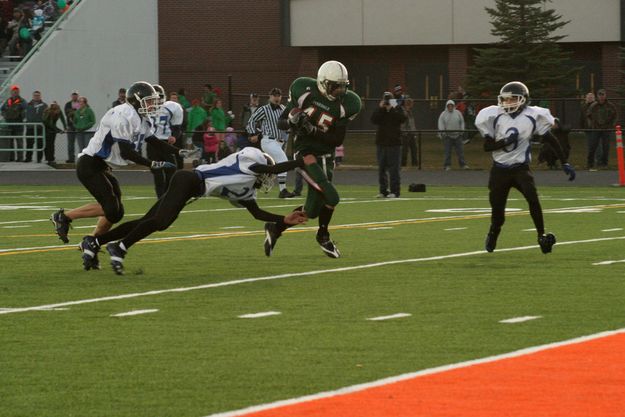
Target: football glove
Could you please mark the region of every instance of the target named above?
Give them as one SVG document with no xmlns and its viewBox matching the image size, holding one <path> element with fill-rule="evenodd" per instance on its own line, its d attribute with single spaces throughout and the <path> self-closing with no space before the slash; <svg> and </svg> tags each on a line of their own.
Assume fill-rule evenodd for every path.
<svg viewBox="0 0 625 417">
<path fill-rule="evenodd" d="M 565 174 L 569 176 L 569 181 L 571 181 L 575 180 L 576 176 L 576 173 L 573 167 L 568 163 L 564 163 L 563 165 L 562 163 L 562 168 L 565 173 Z"/>
<path fill-rule="evenodd" d="M 185 158 L 191 158 L 197 156 L 199 156 L 200 150 L 199 148 L 196 148 L 192 149 L 180 149 L 178 153 L 180 157 Z"/>
<path fill-rule="evenodd" d="M 176 165 L 170 162 L 166 161 L 152 161 L 150 168 L 153 170 L 174 170 L 177 168 Z"/>
<path fill-rule="evenodd" d="M 315 133 L 317 129 L 311 122 L 308 116 L 307 116 L 302 119 L 301 125 L 297 131 L 298 136 L 299 135 L 311 135 Z"/>
<path fill-rule="evenodd" d="M 517 132 L 514 132 L 504 139 L 506 147 L 507 146 L 513 144 L 517 145 L 516 144 L 518 141 L 518 136 L 519 136 Z"/>
<path fill-rule="evenodd" d="M 290 111 L 288 116 L 288 120 L 291 125 L 296 127 L 300 127 L 302 122 L 303 118 L 307 117 L 306 113 L 303 112 L 302 109 L 295 107 L 297 108 L 294 108 Z"/>
</svg>

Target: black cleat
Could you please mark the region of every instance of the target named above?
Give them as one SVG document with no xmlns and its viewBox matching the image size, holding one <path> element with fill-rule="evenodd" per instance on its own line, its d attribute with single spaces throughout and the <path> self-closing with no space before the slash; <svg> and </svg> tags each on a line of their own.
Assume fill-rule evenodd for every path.
<svg viewBox="0 0 625 417">
<path fill-rule="evenodd" d="M 264 244 L 265 256 L 270 257 L 278 239 L 281 235 L 281 233 L 278 229 L 276 223 L 265 223 L 265 237 Z"/>
<path fill-rule="evenodd" d="M 83 266 L 85 270 L 96 269 L 100 269 L 100 266 L 98 257 L 98 253 L 100 250 L 100 246 L 97 240 L 94 236 L 85 236 L 79 245 L 79 249 L 82 251 Z"/>
<path fill-rule="evenodd" d="M 291 198 L 295 197 L 295 194 L 290 192 L 285 188 L 286 189 L 281 190 L 279 193 L 278 197 L 281 198 Z"/>
<path fill-rule="evenodd" d="M 64 243 L 69 243 L 68 234 L 72 220 L 67 217 L 64 213 L 64 209 L 60 209 L 60 210 L 52 214 L 50 218 L 54 225 L 55 231 L 59 238 Z"/>
<path fill-rule="evenodd" d="M 123 263 L 126 252 L 120 246 L 120 242 L 111 242 L 107 244 L 106 248 L 110 256 L 110 263 L 113 270 L 117 275 L 124 275 L 123 268 Z"/>
<path fill-rule="evenodd" d="M 320 246 L 323 252 L 329 257 L 334 258 L 338 258 L 341 256 L 339 251 L 335 244 L 330 238 L 328 233 L 323 234 L 317 233 L 316 239 Z"/>
<path fill-rule="evenodd" d="M 556 239 L 555 235 L 551 233 L 547 233 L 546 235 L 539 236 L 538 238 L 538 242 L 540 246 L 542 252 L 545 254 L 552 252 L 552 248 L 555 243 L 556 243 Z"/>
<path fill-rule="evenodd" d="M 488 233 L 485 240 L 485 250 L 490 253 L 491 253 L 495 250 L 497 242 L 498 237 L 500 233 L 500 230 L 496 231 L 491 228 Z"/>
</svg>

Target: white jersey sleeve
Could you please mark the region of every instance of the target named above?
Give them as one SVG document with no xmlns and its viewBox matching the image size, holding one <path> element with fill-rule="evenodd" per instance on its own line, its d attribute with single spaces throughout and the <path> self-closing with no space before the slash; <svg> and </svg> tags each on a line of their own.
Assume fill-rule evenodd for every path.
<svg viewBox="0 0 625 417">
<path fill-rule="evenodd" d="M 484 108 L 477 115 L 475 121 L 475 125 L 478 130 L 483 137 L 489 136 L 495 139 L 495 121 L 500 112 L 499 106 L 493 106 L 495 105 Z"/>
<path fill-rule="evenodd" d="M 183 124 L 184 111 L 181 105 L 173 101 L 167 101 L 162 106 L 158 115 L 153 117 L 152 120 L 154 127 L 153 137 L 155 135 L 158 139 L 165 140 L 172 136 L 172 126 L 179 126 Z"/>
<path fill-rule="evenodd" d="M 544 108 L 535 106 L 529 106 L 528 109 L 528 116 L 534 118 L 536 126 L 535 127 L 535 133 L 538 135 L 543 135 L 549 131 L 553 127 L 555 120 L 551 113 L 549 109 Z"/>
</svg>

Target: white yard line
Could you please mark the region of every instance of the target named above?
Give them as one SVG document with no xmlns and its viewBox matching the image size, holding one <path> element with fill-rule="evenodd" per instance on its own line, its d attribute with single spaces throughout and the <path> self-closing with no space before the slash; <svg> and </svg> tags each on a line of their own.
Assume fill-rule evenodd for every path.
<svg viewBox="0 0 625 417">
<path fill-rule="evenodd" d="M 8 229 L 23 228 L 29 228 L 32 226 L 30 225 L 15 225 L 11 226 L 0 226 L 2 228 Z"/>
<path fill-rule="evenodd" d="M 368 318 L 365 320 L 374 321 L 381 321 L 394 319 L 401 318 L 409 317 L 412 315 L 408 313 L 397 313 L 395 314 L 389 315 L 376 317 Z"/>
<path fill-rule="evenodd" d="M 135 310 L 121 313 L 113 314 L 112 313 L 111 317 L 123 317 L 139 315 L 144 314 L 154 313 L 160 311 L 157 309 L 147 309 L 143 310 Z"/>
<path fill-rule="evenodd" d="M 621 231 L 624 229 L 622 228 L 614 228 L 610 229 L 606 229 L 600 230 L 603 232 L 608 232 Z"/>
<path fill-rule="evenodd" d="M 394 229 L 394 227 L 388 226 L 384 226 L 380 227 L 375 227 L 367 228 L 367 230 L 375 231 L 376 230 L 385 230 Z"/>
<path fill-rule="evenodd" d="M 508 324 L 512 324 L 519 323 L 529 321 L 541 318 L 543 316 L 521 316 L 523 317 L 518 317 L 502 320 L 498 322 L 501 323 Z"/>
<path fill-rule="evenodd" d="M 443 230 L 445 231 L 454 231 L 465 230 L 468 228 L 466 227 L 458 227 L 454 228 L 447 228 Z"/>
<path fill-rule="evenodd" d="M 237 410 L 212 414 L 205 417 L 236 417 L 281 407 L 294 405 L 311 401 L 324 399 L 357 392 L 372 388 L 379 387 L 428 375 L 436 374 L 483 364 L 497 362 L 502 360 L 530 355 L 539 352 L 617 335 L 625 333 L 625 328 L 603 332 L 552 343 L 530 347 L 510 352 L 483 358 L 430 368 L 364 383 L 295 398 L 257 405 Z"/>
<path fill-rule="evenodd" d="M 187 287 L 182 287 L 125 294 L 78 300 L 28 307 L 16 307 L 9 311 L 0 311 L 0 315 L 33 311 L 49 308 L 53 308 L 102 302 L 174 293 L 180 293 L 229 286 L 291 278 L 301 277 L 381 267 L 391 265 L 407 264 L 434 261 L 473 256 L 496 256 L 498 253 L 538 249 L 538 245 L 497 249 L 495 255 L 489 254 L 484 250 L 458 253 L 420 258 L 404 259 L 364 264 L 345 267 L 289 273 L 274 275 L 239 279 Z M 574 241 L 558 242 L 557 246 L 562 246 L 620 240 L 625 240 L 625 236 L 618 236 Z"/>
<path fill-rule="evenodd" d="M 238 318 L 247 318 L 251 319 L 256 318 L 260 318 L 278 315 L 279 315 L 283 314 L 281 312 L 273 311 L 266 311 L 268 312 L 251 313 L 249 314 L 239 315 Z"/>
<path fill-rule="evenodd" d="M 625 259 L 621 260 L 610 260 L 593 263 L 592 264 L 593 266 L 604 265 L 611 265 L 617 263 L 625 263 Z"/>
</svg>

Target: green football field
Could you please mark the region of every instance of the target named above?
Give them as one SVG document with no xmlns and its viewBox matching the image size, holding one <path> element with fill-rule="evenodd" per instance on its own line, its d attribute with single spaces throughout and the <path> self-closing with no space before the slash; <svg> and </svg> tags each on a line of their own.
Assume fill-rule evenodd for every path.
<svg viewBox="0 0 625 417">
<path fill-rule="evenodd" d="M 84 272 L 76 244 L 93 229 L 94 219 L 74 221 L 69 245 L 63 245 L 53 232 L 48 216 L 59 207 L 70 209 L 92 200 L 79 186 L 0 186 L 0 416 L 198 417 L 340 388 L 396 375 L 625 327 L 625 196 L 620 188 L 539 188 L 547 228 L 559 239 L 550 255 L 540 253 L 526 203 L 516 191 L 511 192 L 507 220 L 494 253 L 483 252 L 484 237 L 490 221 L 486 187 L 431 187 L 427 193 L 406 193 L 402 199 L 375 199 L 376 187 L 340 186 L 342 201 L 333 220 L 332 235 L 343 255 L 339 260 L 325 257 L 315 242 L 315 220 L 284 233 L 270 259 L 263 252 L 263 224 L 219 199 L 202 199 L 188 206 L 172 227 L 131 248 L 125 260 L 126 276 L 117 276 L 110 270 L 107 254 L 101 254 L 102 270 Z M 124 187 L 126 219 L 136 219 L 154 202 L 152 187 Z M 260 197 L 261 208 L 285 214 L 302 201 Z M 521 317 L 534 318 L 510 324 L 501 321 Z"/>
</svg>

